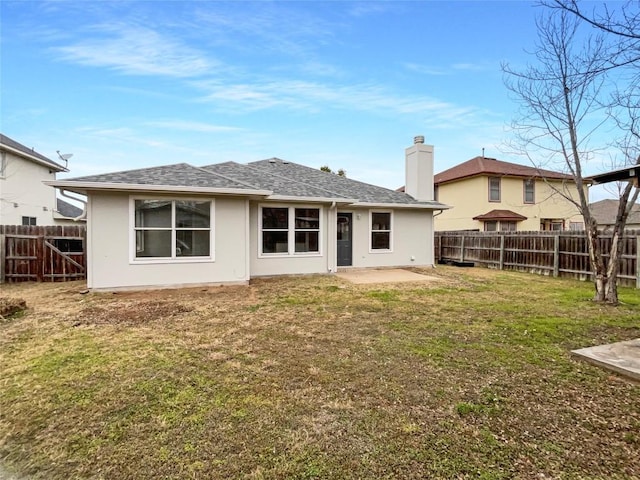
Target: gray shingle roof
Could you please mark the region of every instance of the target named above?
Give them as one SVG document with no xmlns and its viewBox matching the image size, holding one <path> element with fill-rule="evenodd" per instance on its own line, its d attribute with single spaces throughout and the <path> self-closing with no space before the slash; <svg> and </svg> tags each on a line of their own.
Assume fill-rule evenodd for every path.
<svg viewBox="0 0 640 480">
<path fill-rule="evenodd" d="M 43 164 L 57 171 L 66 171 L 66 168 L 32 149 L 25 146 L 1 133 L 0 134 L 0 147 L 5 146 L 21 153 L 26 157 L 30 157 L 31 159 Z"/>
<path fill-rule="evenodd" d="M 82 209 L 63 200 L 57 197 L 57 206 L 56 210 L 64 217 L 74 218 L 78 217 L 82 214 L 83 210 Z"/>
<path fill-rule="evenodd" d="M 317 169 L 273 158 L 249 163 L 245 165 L 232 162 L 228 162 L 200 167 L 194 167 L 186 163 L 73 178 L 57 183 L 64 183 L 67 188 L 69 184 L 96 183 L 138 185 L 170 186 L 187 188 L 194 187 L 243 189 L 250 193 L 254 191 L 262 193 L 271 192 L 273 196 L 327 199 L 344 199 L 348 202 L 357 201 L 361 203 L 401 205 L 429 206 L 437 209 L 445 206 L 437 202 L 419 202 L 408 194 L 354 180 Z"/>
<path fill-rule="evenodd" d="M 213 188 L 253 189 L 253 187 L 207 170 L 184 163 L 170 165 L 125 171 L 81 177 L 69 179 L 76 182 L 107 183 L 145 185 L 182 186 Z"/>
<path fill-rule="evenodd" d="M 295 163 L 287 162 L 277 158 L 272 159 L 250 162 L 248 166 L 265 173 L 276 175 L 294 182 L 299 182 L 305 185 L 313 185 L 329 192 L 332 196 L 358 199 L 361 202 L 369 203 L 410 204 L 422 204 L 408 194 L 354 180 Z"/>
</svg>

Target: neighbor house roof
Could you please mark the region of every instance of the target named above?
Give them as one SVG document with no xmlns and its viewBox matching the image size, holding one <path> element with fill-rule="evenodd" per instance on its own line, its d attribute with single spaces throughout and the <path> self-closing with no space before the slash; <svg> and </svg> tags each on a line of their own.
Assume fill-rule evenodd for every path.
<svg viewBox="0 0 640 480">
<path fill-rule="evenodd" d="M 590 210 L 598 225 L 615 225 L 619 203 L 619 200 L 615 199 L 604 199 L 590 204 Z M 627 219 L 627 224 L 640 224 L 640 204 L 634 204 L 631 209 L 631 211 Z"/>
<path fill-rule="evenodd" d="M 63 200 L 59 198 L 56 198 L 57 204 L 56 209 L 58 213 L 64 217 L 74 218 L 78 217 L 84 213 L 82 209 Z"/>
<path fill-rule="evenodd" d="M 433 183 L 437 185 L 466 178 L 483 175 L 490 176 L 507 176 L 529 178 L 538 178 L 542 177 L 550 179 L 567 180 L 571 180 L 572 176 L 558 172 L 536 168 L 528 166 L 506 162 L 491 158 L 478 156 L 435 175 Z"/>
<path fill-rule="evenodd" d="M 345 204 L 408 207 L 430 209 L 444 209 L 449 207 L 438 202 L 420 202 L 407 194 L 350 179 L 309 167 L 275 158 L 253 162 L 245 165 L 233 162 L 228 162 L 200 167 L 194 167 L 186 163 L 96 175 L 46 182 L 50 185 L 82 193 L 92 190 L 162 191 L 248 195 L 273 200 L 288 200 L 333 202 Z"/>
<path fill-rule="evenodd" d="M 14 154 L 26 159 L 47 167 L 58 172 L 67 171 L 66 168 L 35 151 L 33 148 L 29 148 L 10 138 L 5 135 L 0 133 L 0 149 L 11 152 Z"/>
<path fill-rule="evenodd" d="M 504 210 L 494 209 L 484 214 L 474 217 L 473 216 L 473 220 L 496 220 L 515 221 L 519 221 L 526 220 L 527 217 L 512 211 L 508 210 Z"/>
</svg>

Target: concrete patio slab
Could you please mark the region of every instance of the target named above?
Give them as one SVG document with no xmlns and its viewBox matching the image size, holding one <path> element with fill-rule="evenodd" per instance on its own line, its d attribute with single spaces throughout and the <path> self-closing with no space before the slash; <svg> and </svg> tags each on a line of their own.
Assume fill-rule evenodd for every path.
<svg viewBox="0 0 640 480">
<path fill-rule="evenodd" d="M 439 281 L 439 278 L 420 274 L 402 269 L 356 269 L 336 272 L 336 276 L 356 284 L 392 283 L 405 282 L 416 282 Z"/>
<path fill-rule="evenodd" d="M 638 339 L 579 349 L 571 352 L 574 356 L 604 368 L 611 370 L 640 382 L 640 337 Z"/>
</svg>

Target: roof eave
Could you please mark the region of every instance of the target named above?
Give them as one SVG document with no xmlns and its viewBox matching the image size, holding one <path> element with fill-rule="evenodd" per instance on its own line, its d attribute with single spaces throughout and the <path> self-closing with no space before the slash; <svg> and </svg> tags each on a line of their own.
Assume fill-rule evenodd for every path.
<svg viewBox="0 0 640 480">
<path fill-rule="evenodd" d="M 389 203 L 367 202 L 355 202 L 351 205 L 358 207 L 376 208 L 399 209 L 412 209 L 435 210 L 446 210 L 452 208 L 451 206 L 443 204 L 437 203 Z"/>
<path fill-rule="evenodd" d="M 282 195 L 275 194 L 269 196 L 267 200 L 294 202 L 322 203 L 334 203 L 334 202 L 338 205 L 350 205 L 359 201 L 357 199 L 353 199 L 341 197 L 323 197 L 301 196 L 296 196 Z"/>
<path fill-rule="evenodd" d="M 187 186 L 159 185 L 133 184 L 118 183 L 61 181 L 45 181 L 44 184 L 58 188 L 62 188 L 79 193 L 85 194 L 89 191 L 103 190 L 110 191 L 141 192 L 168 193 L 214 194 L 217 195 L 237 195 L 242 196 L 265 197 L 270 196 L 273 192 L 268 190 L 229 188 L 219 188 Z"/>
<path fill-rule="evenodd" d="M 0 144 L 0 148 L 11 152 L 16 155 L 34 162 L 40 165 L 54 170 L 57 172 L 69 172 L 68 168 L 62 166 L 50 160 L 45 161 L 45 160 L 29 154 L 21 150 L 12 147 L 3 143 L 4 144 Z"/>
</svg>

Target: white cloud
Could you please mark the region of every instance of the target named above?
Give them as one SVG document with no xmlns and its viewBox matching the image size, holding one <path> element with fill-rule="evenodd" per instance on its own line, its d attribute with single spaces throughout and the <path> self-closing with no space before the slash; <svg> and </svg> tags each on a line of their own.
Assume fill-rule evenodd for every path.
<svg viewBox="0 0 640 480">
<path fill-rule="evenodd" d="M 224 133 L 242 131 L 242 128 L 236 127 L 209 124 L 201 122 L 178 120 L 166 120 L 162 121 L 145 122 L 145 125 L 153 127 L 164 128 L 175 130 L 212 133 Z"/>
<path fill-rule="evenodd" d="M 97 26 L 98 36 L 78 41 L 73 44 L 55 48 L 62 60 L 83 65 L 109 68 L 123 73 L 135 75 L 157 75 L 175 77 L 196 77 L 206 74 L 217 64 L 200 52 L 180 42 L 164 36 L 146 27 L 123 25 Z"/>
</svg>

